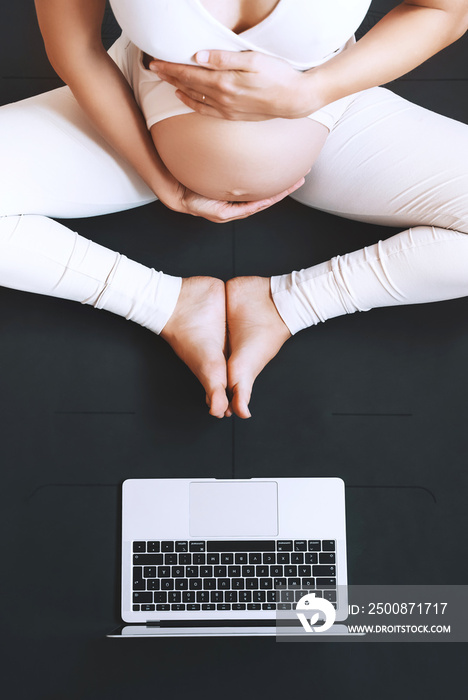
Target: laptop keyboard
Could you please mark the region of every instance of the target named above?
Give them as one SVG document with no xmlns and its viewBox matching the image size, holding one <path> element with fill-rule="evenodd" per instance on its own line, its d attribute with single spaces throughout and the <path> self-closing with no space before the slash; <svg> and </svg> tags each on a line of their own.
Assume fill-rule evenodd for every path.
<svg viewBox="0 0 468 700">
<path fill-rule="evenodd" d="M 336 606 L 336 540 L 304 540 L 166 541 L 133 541 L 133 611 L 205 611 L 284 610 L 291 609 L 306 592 L 311 592 L 326 599 Z"/>
</svg>

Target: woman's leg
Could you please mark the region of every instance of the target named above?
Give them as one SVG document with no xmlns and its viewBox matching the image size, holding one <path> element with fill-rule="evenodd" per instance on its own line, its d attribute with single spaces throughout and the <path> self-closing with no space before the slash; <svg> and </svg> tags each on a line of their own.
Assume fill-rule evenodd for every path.
<svg viewBox="0 0 468 700">
<path fill-rule="evenodd" d="M 272 278 L 270 290 L 265 279 L 243 278 L 232 285 L 232 314 L 245 320 L 254 305 L 246 303 L 246 291 L 256 294 L 257 312 L 269 315 L 270 323 L 255 337 L 256 359 L 252 360 L 248 348 L 255 340 L 240 333 L 229 374 L 229 384 L 243 385 L 243 398 L 239 403 L 239 410 L 245 413 L 252 382 L 260 370 L 276 353 L 288 337 L 301 329 L 336 316 L 383 306 L 428 302 L 468 296 L 468 182 L 468 164 L 463 156 L 468 150 L 468 126 L 425 110 L 404 100 L 385 89 L 377 88 L 359 94 L 332 131 L 304 186 L 295 194 L 295 198 L 308 205 L 348 218 L 386 225 L 412 227 L 386 240 L 369 247 L 298 272 Z"/>
<path fill-rule="evenodd" d="M 101 139 L 79 107 L 68 88 L 62 88 L 0 109 L 0 284 L 17 289 L 74 300 L 108 310 L 135 321 L 162 335 L 195 373 L 205 387 L 212 414 L 222 416 L 226 410 L 224 344 L 225 323 L 224 312 L 224 287 L 221 281 L 208 278 L 182 280 L 148 268 L 87 240 L 47 217 L 56 216 L 61 218 L 98 215 L 130 208 L 153 201 L 154 195 L 124 161 Z"/>
</svg>

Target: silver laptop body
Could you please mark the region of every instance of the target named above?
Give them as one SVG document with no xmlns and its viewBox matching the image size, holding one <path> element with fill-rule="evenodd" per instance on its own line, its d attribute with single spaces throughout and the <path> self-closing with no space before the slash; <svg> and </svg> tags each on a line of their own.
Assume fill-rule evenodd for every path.
<svg viewBox="0 0 468 700">
<path fill-rule="evenodd" d="M 311 573 L 315 574 L 313 590 L 332 601 L 335 594 L 336 621 L 347 618 L 347 594 L 345 506 L 344 483 L 338 478 L 203 479 L 129 479 L 123 485 L 122 546 L 122 620 L 127 623 L 116 636 L 145 636 L 274 635 L 279 603 L 271 602 L 284 594 L 271 591 L 290 587 L 289 582 L 310 584 Z M 268 587 L 262 594 L 254 591 L 251 584 Z M 310 562 L 304 566 L 297 563 L 286 566 L 279 561 Z M 216 593 L 218 585 L 224 586 L 222 593 Z"/>
</svg>

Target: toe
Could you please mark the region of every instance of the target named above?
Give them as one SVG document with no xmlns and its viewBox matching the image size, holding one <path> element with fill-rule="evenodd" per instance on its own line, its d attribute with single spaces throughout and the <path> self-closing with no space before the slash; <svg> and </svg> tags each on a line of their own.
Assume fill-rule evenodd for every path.
<svg viewBox="0 0 468 700">
<path fill-rule="evenodd" d="M 251 384 L 243 383 L 240 382 L 232 387 L 232 396 L 230 405 L 235 414 L 241 418 L 246 419 L 252 417 L 248 405 L 250 400 L 252 387 Z"/>
<path fill-rule="evenodd" d="M 209 414 L 218 418 L 223 418 L 229 407 L 229 403 L 224 386 L 219 385 L 207 393 L 207 403 L 210 407 Z"/>
</svg>

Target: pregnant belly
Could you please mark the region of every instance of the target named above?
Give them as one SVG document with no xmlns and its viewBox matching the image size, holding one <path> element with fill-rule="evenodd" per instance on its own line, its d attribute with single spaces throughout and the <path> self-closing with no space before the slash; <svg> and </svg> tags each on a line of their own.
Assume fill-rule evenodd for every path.
<svg viewBox="0 0 468 700">
<path fill-rule="evenodd" d="M 289 120 L 281 119 L 253 122 L 240 122 L 223 120 L 190 113 L 169 118 L 155 124 L 151 129 L 153 140 L 160 156 L 168 169 L 178 181 L 190 189 L 209 198 L 231 201 L 250 201 L 276 195 L 297 182 L 311 167 L 326 140 L 328 129 L 323 125 L 308 118 Z"/>
</svg>

